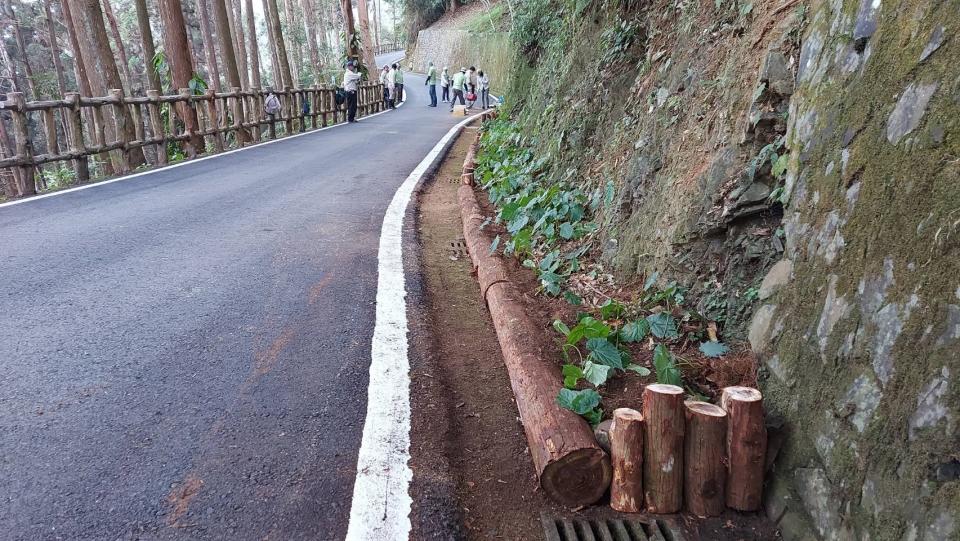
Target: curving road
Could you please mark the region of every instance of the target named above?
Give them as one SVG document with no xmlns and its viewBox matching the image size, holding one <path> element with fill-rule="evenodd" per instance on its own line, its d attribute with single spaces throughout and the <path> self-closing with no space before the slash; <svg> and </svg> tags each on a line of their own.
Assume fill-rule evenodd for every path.
<svg viewBox="0 0 960 541">
<path fill-rule="evenodd" d="M 408 74 L 409 102 L 398 110 L 342 126 L 110 184 L 0 208 L 0 487 L 0 537 L 7 539 L 336 539 L 345 535 L 364 415 L 376 290 L 378 237 L 384 212 L 396 188 L 455 121 L 444 108 L 428 109 L 422 79 Z"/>
</svg>

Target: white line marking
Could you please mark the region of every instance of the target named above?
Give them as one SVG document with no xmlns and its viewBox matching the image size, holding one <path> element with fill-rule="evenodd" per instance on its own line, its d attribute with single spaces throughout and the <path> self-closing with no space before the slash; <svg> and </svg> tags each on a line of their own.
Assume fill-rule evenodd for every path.
<svg viewBox="0 0 960 541">
<path fill-rule="evenodd" d="M 408 491 L 413 471 L 409 468 L 410 424 L 408 335 L 405 282 L 403 263 L 403 225 L 408 203 L 419 181 L 439 157 L 448 143 L 467 124 L 477 118 L 479 114 L 467 118 L 450 129 L 411 173 L 397 190 L 385 214 L 379 245 L 375 328 L 372 340 L 367 412 L 359 451 L 349 524 L 346 539 L 350 541 L 407 541 L 411 527 L 410 514 L 412 501 Z"/>
<path fill-rule="evenodd" d="M 333 128 L 345 126 L 346 122 L 340 123 L 273 140 L 263 141 L 257 144 L 235 149 L 221 153 L 201 157 L 162 167 L 107 180 L 94 182 L 77 187 L 16 200 L 0 204 L 0 208 L 27 203 L 47 198 L 106 185 L 135 178 L 162 172 L 172 169 L 226 156 L 242 151 L 290 140 L 300 137 L 310 135 Z M 368 119 L 389 112 L 390 109 L 361 117 L 357 121 Z M 407 92 L 404 91 L 404 101 L 397 105 L 397 109 L 406 103 Z"/>
</svg>

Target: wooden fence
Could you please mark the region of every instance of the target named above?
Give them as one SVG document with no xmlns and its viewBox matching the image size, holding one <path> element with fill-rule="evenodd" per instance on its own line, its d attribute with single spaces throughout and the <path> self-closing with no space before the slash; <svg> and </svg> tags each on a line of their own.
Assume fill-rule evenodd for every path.
<svg viewBox="0 0 960 541">
<path fill-rule="evenodd" d="M 90 179 L 88 159 L 97 155 L 108 174 L 123 174 L 143 164 L 164 165 L 168 160 L 167 145 L 181 142 L 187 157 L 217 152 L 345 121 L 347 112 L 346 104 L 336 104 L 334 87 L 316 86 L 274 91 L 281 103 L 280 111 L 273 115 L 266 114 L 264 104 L 270 92 L 263 90 L 245 91 L 235 88 L 229 92 L 215 93 L 212 89 L 196 96 L 185 88 L 177 95 L 162 96 L 156 91 L 148 91 L 146 97 L 124 96 L 121 90 L 113 90 L 107 97 L 83 97 L 76 93 L 68 93 L 64 99 L 26 102 L 22 93 L 8 93 L 6 101 L 0 101 L 0 111 L 9 112 L 15 145 L 12 157 L 5 151 L 0 158 L 0 169 L 14 173 L 22 195 L 35 194 L 34 169 L 44 164 L 69 161 L 78 182 Z M 361 83 L 358 95 L 357 117 L 380 111 L 383 107 L 381 84 L 374 82 Z M 44 143 L 45 153 L 34 153 L 34 141 Z M 34 129 L 42 130 L 42 135 L 33 135 Z"/>
<path fill-rule="evenodd" d="M 403 48 L 402 44 L 398 42 L 394 43 L 383 43 L 374 47 L 376 55 L 379 55 L 400 50 Z"/>
</svg>

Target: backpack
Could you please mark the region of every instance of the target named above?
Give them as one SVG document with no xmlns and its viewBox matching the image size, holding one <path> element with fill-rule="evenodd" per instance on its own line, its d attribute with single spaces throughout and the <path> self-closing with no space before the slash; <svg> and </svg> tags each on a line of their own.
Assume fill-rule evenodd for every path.
<svg viewBox="0 0 960 541">
<path fill-rule="evenodd" d="M 265 103 L 265 109 L 266 113 L 273 115 L 279 112 L 281 107 L 279 100 L 276 95 L 269 95 Z"/>
<path fill-rule="evenodd" d="M 346 101 L 346 91 L 342 88 L 337 88 L 335 94 L 335 101 L 337 105 L 343 105 Z"/>
</svg>

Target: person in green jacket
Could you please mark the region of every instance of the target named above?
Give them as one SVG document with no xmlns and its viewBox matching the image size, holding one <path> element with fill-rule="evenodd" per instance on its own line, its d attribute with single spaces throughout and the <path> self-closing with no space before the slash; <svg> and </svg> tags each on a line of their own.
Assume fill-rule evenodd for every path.
<svg viewBox="0 0 960 541">
<path fill-rule="evenodd" d="M 436 69 L 432 61 L 429 62 L 427 76 L 425 83 L 428 86 L 430 101 L 429 107 L 437 107 L 437 103 L 436 84 L 437 80 Z"/>
<path fill-rule="evenodd" d="M 395 72 L 394 79 L 395 87 L 395 104 L 398 104 L 403 101 L 404 97 L 403 91 L 404 85 L 404 81 L 403 77 L 402 66 L 398 63 L 394 64 Z"/>
<path fill-rule="evenodd" d="M 462 68 L 459 72 L 455 73 L 451 82 L 451 88 L 452 92 L 450 112 L 453 112 L 458 97 L 461 105 L 465 105 L 464 96 L 466 77 L 466 68 Z"/>
</svg>

